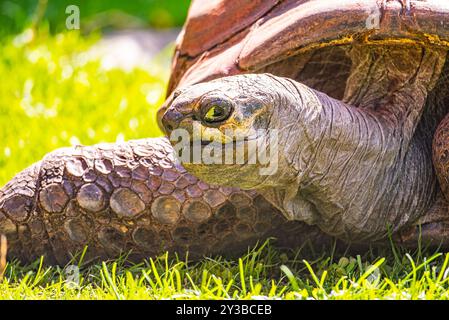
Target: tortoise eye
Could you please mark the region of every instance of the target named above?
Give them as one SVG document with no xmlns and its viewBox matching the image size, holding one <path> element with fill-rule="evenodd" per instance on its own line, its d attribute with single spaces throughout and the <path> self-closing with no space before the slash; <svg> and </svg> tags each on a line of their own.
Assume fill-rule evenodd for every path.
<svg viewBox="0 0 449 320">
<path fill-rule="evenodd" d="M 228 103 L 224 101 L 213 101 L 215 102 L 209 104 L 203 109 L 203 113 L 202 120 L 207 123 L 214 123 L 221 122 L 227 119 L 231 115 L 232 109 L 231 105 Z"/>
</svg>

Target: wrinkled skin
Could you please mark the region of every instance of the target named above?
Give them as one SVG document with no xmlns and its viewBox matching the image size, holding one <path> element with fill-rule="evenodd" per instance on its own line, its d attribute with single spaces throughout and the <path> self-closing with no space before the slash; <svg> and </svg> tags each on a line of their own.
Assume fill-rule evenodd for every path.
<svg viewBox="0 0 449 320">
<path fill-rule="evenodd" d="M 384 239 L 389 233 L 410 228 L 429 218 L 428 212 L 448 213 L 446 207 L 439 205 L 438 209 L 433 208 L 440 193 L 432 162 L 431 152 L 432 138 L 428 135 L 436 130 L 435 124 L 423 132 L 418 124 L 427 121 L 423 114 L 428 96 L 439 78 L 446 58 L 446 51 L 417 45 L 404 46 L 354 46 L 349 53 L 353 63 L 342 102 L 290 79 L 266 74 L 237 75 L 195 85 L 180 90 L 166 103 L 167 110 L 162 118 L 162 123 L 168 134 L 183 128 L 192 134 L 194 125 L 200 126 L 202 131 L 214 132 L 211 139 L 214 143 L 233 139 L 226 136 L 225 130 L 230 127 L 246 131 L 261 129 L 279 130 L 279 157 L 278 169 L 272 176 L 259 175 L 260 164 L 224 165 L 184 162 L 186 169 L 207 182 L 257 190 L 279 208 L 287 218 L 301 221 L 317 226 L 325 232 L 343 239 L 360 242 Z M 219 105 L 232 105 L 227 117 L 211 123 L 204 115 L 211 101 Z M 176 147 L 177 139 L 171 139 Z"/>
</svg>

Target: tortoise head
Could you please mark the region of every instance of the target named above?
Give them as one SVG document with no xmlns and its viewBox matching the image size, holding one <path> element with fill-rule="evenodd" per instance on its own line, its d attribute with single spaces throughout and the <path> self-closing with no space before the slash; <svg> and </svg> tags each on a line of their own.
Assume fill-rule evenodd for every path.
<svg viewBox="0 0 449 320">
<path fill-rule="evenodd" d="M 195 85 L 176 91 L 166 103 L 165 111 L 161 121 L 164 128 L 180 158 L 186 168 L 206 181 L 213 183 L 228 185 L 234 185 L 235 181 L 240 180 L 238 187 L 255 188 L 260 182 L 260 173 L 268 172 L 277 169 L 277 158 L 275 141 L 277 134 L 274 129 L 270 128 L 270 122 L 273 118 L 273 106 L 279 106 L 279 91 L 269 90 L 277 80 L 270 74 L 249 74 L 227 77 Z M 247 182 L 242 187 L 241 180 Z M 259 152 L 253 155 L 252 150 Z"/>
<path fill-rule="evenodd" d="M 236 76 L 218 79 L 214 81 L 206 82 L 175 91 L 172 97 L 166 101 L 164 109 L 166 111 L 162 118 L 162 124 L 164 129 L 169 133 L 174 129 L 183 128 L 189 129 L 195 122 L 202 126 L 202 129 L 223 134 L 227 130 L 240 130 L 246 133 L 250 128 L 257 129 L 265 129 L 262 124 L 255 123 L 260 114 L 272 104 L 272 97 L 266 87 L 268 81 L 269 75 L 265 77 L 257 77 L 252 74 Z"/>
</svg>

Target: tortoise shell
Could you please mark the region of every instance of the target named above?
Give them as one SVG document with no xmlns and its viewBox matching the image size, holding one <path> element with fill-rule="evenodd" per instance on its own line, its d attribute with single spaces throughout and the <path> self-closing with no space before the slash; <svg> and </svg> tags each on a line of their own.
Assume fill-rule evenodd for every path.
<svg viewBox="0 0 449 320">
<path fill-rule="evenodd" d="M 182 32 L 178 37 L 168 91 L 168 95 L 176 88 L 224 76 L 248 72 L 258 72 L 269 71 L 277 75 L 292 77 L 301 80 L 314 87 L 312 83 L 307 83 L 307 76 L 300 77 L 311 63 L 319 57 L 310 57 L 318 51 L 321 56 L 319 62 L 323 64 L 323 54 L 334 60 L 329 71 L 344 77 L 342 68 L 336 68 L 335 64 L 350 63 L 343 55 L 333 48 L 359 43 L 374 44 L 388 44 L 421 43 L 426 45 L 449 46 L 449 1 L 433 0 L 290 0 L 283 1 L 273 0 L 244 0 L 240 1 L 226 0 L 193 0 Z M 327 92 L 324 87 L 318 88 L 331 95 L 339 95 Z M 332 55 L 325 49 L 332 48 Z M 289 63 L 278 63 L 290 59 Z"/>
</svg>

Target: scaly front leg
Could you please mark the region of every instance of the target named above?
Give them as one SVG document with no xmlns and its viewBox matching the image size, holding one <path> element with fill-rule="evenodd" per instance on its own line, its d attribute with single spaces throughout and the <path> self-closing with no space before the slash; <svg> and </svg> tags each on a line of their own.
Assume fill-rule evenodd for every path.
<svg viewBox="0 0 449 320">
<path fill-rule="evenodd" d="M 226 188 L 208 185 L 189 174 L 175 161 L 172 148 L 165 138 L 140 140 L 119 144 L 104 144 L 91 147 L 78 147 L 61 149 L 47 155 L 43 160 L 20 173 L 0 191 L 0 232 L 8 236 L 9 248 L 9 257 L 28 261 L 44 255 L 47 262 L 67 263 L 74 253 L 88 246 L 86 260 L 115 258 L 122 252 L 132 250 L 131 259 L 136 260 L 168 251 L 184 254 L 188 249 L 190 256 L 198 257 L 205 254 L 238 254 L 257 242 L 272 236 L 277 237 L 283 245 L 295 246 L 311 240 L 317 243 L 326 243 L 331 240 L 316 229 L 297 222 L 289 222 L 261 196 L 254 192 L 247 192 L 234 188 Z"/>
</svg>

